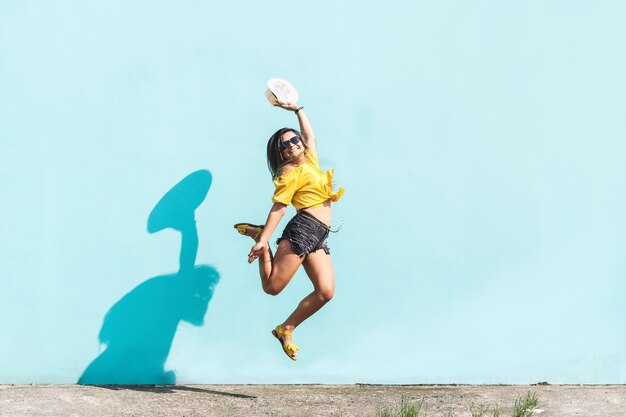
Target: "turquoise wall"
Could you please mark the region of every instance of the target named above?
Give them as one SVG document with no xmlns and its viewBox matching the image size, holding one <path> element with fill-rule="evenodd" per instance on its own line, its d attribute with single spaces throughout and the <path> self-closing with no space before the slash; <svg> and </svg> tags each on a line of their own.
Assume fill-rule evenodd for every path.
<svg viewBox="0 0 626 417">
<path fill-rule="evenodd" d="M 209 383 L 371 382 L 388 383 L 626 383 L 626 252 L 626 165 L 624 3 L 617 1 L 277 1 L 273 2 L 9 1 L 0 2 L 0 267 L 0 383 L 144 382 Z M 270 332 L 311 288 L 302 271 L 281 295 L 272 298 L 261 291 L 255 265 L 245 263 L 251 243 L 231 228 L 238 221 L 263 222 L 271 205 L 272 183 L 264 160 L 265 142 L 276 129 L 297 124 L 293 114 L 269 106 L 263 94 L 267 78 L 285 77 L 297 87 L 318 136 L 320 161 L 347 191 L 334 208 L 334 225 L 345 224 L 329 241 L 338 278 L 335 299 L 296 332 L 301 359 L 295 364 L 285 357 Z"/>
</svg>

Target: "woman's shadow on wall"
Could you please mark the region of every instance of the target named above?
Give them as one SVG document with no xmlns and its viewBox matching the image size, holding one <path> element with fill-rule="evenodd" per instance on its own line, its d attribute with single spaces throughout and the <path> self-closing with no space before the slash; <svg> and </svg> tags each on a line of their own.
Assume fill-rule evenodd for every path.
<svg viewBox="0 0 626 417">
<path fill-rule="evenodd" d="M 86 369 L 78 381 L 79 384 L 173 384 L 177 381 L 175 372 L 164 368 L 179 322 L 184 321 L 196 326 L 202 326 L 215 287 L 219 280 L 219 274 L 212 266 L 195 264 L 198 247 L 198 236 L 195 221 L 195 211 L 205 199 L 212 182 L 210 171 L 200 170 L 189 175 L 167 192 L 154 208 L 149 217 L 147 227 L 149 233 L 155 233 L 170 227 L 181 232 L 181 243 L 179 271 L 174 274 L 159 276 L 146 280 L 115 303 L 106 314 L 99 335 L 100 342 L 105 345 L 105 349 Z"/>
</svg>

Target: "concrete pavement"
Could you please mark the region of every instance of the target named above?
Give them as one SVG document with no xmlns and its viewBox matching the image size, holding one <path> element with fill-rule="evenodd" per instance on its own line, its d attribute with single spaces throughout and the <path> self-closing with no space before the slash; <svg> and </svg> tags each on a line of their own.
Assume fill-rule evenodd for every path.
<svg viewBox="0 0 626 417">
<path fill-rule="evenodd" d="M 537 394 L 540 402 L 533 416 L 550 417 L 562 416 L 607 417 L 626 417 L 626 385 L 603 385 L 585 386 L 563 385 L 420 385 L 411 386 L 365 385 L 199 385 L 177 386 L 91 386 L 69 385 L 0 385 L 0 415 L 13 417 L 34 416 L 214 416 L 224 417 L 245 416 L 310 416 L 357 417 L 374 416 L 377 410 L 395 406 L 404 398 L 416 404 L 422 402 L 422 417 L 440 417 L 451 411 L 455 417 L 471 416 L 471 410 L 485 409 L 484 417 L 491 417 L 493 407 L 497 405 L 503 416 L 510 416 L 515 400 L 529 392 Z"/>
</svg>

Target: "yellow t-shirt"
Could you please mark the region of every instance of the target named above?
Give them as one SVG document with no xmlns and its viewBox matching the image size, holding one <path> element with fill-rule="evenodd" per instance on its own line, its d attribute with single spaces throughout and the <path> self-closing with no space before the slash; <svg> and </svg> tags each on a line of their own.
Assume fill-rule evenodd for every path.
<svg viewBox="0 0 626 417">
<path fill-rule="evenodd" d="M 341 188 L 336 192 L 332 192 L 332 177 L 335 170 L 332 169 L 325 172 L 320 169 L 318 160 L 316 154 L 310 150 L 307 153 L 307 161 L 286 174 L 276 177 L 274 181 L 275 186 L 276 186 L 272 201 L 275 203 L 281 203 L 286 205 L 293 204 L 296 210 L 300 210 L 306 208 L 318 207 L 328 200 L 335 202 L 342 196 L 345 190 Z"/>
</svg>

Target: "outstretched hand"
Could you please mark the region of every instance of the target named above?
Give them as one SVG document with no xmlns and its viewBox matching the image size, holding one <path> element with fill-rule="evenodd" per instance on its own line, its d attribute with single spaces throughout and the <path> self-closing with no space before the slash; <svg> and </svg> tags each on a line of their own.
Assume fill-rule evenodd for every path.
<svg viewBox="0 0 626 417">
<path fill-rule="evenodd" d="M 279 101 L 273 106 L 278 107 L 285 109 L 285 110 L 294 111 L 298 110 L 299 106 L 297 103 L 284 103 Z"/>
</svg>

